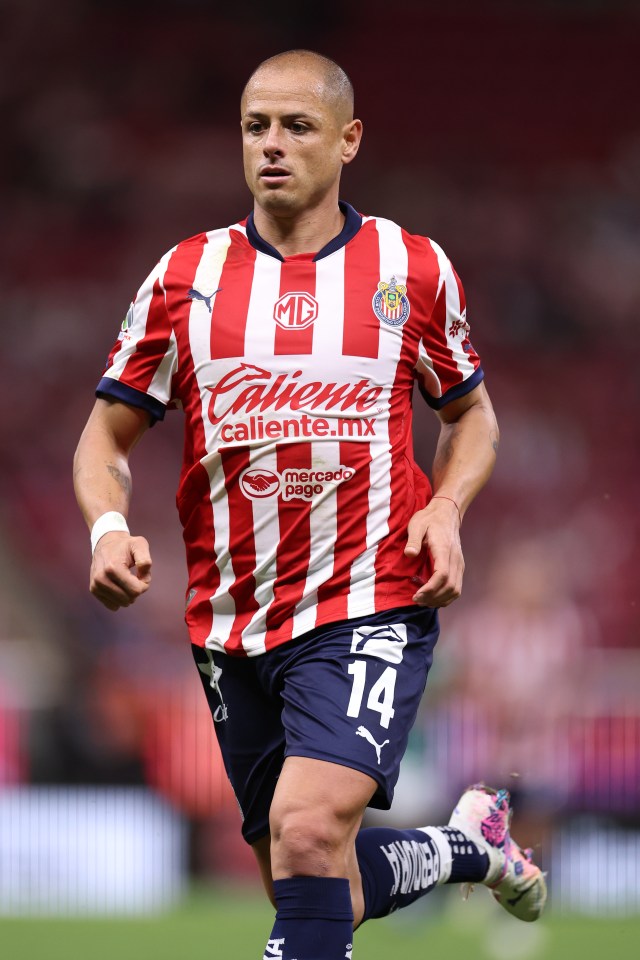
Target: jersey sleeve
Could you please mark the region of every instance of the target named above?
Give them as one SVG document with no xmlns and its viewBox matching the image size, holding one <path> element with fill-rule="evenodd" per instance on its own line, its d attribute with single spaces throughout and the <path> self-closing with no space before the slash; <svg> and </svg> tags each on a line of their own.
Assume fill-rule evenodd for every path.
<svg viewBox="0 0 640 960">
<path fill-rule="evenodd" d="M 117 400 L 142 408 L 150 414 L 152 422 L 163 419 L 168 406 L 173 405 L 172 386 L 178 363 L 177 342 L 168 313 L 163 282 L 168 263 L 175 248 L 172 248 L 160 261 L 141 286 L 128 310 L 96 391 L 98 397 Z"/>
<path fill-rule="evenodd" d="M 466 316 L 466 301 L 462 284 L 451 263 L 438 245 L 429 240 L 437 257 L 439 269 L 439 278 L 433 310 L 420 342 L 416 373 L 418 385 L 425 400 L 433 409 L 440 409 L 448 403 L 465 395 L 479 384 L 484 376 L 480 360 L 469 339 L 470 328 Z"/>
</svg>

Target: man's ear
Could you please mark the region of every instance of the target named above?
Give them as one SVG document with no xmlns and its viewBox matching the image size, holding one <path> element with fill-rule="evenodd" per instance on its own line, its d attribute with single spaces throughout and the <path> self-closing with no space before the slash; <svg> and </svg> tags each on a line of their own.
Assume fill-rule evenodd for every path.
<svg viewBox="0 0 640 960">
<path fill-rule="evenodd" d="M 343 132 L 343 145 L 342 160 L 343 164 L 349 164 L 355 157 L 359 148 L 363 131 L 363 123 L 358 119 L 354 119 L 345 126 Z"/>
</svg>

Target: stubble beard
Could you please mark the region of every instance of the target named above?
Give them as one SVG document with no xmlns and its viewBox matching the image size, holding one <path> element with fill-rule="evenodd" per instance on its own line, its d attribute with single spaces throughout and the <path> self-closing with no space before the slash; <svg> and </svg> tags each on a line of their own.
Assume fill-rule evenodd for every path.
<svg viewBox="0 0 640 960">
<path fill-rule="evenodd" d="M 304 211 L 306 204 L 298 198 L 295 194 L 284 189 L 273 189 L 255 191 L 254 196 L 257 205 L 267 213 L 273 216 L 287 218 L 292 217 L 299 213 Z"/>
</svg>

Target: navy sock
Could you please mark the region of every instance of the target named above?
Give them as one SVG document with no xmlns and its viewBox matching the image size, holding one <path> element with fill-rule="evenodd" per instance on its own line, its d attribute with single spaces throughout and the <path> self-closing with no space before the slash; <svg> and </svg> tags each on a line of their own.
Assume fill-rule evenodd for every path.
<svg viewBox="0 0 640 960">
<path fill-rule="evenodd" d="M 403 908 L 428 893 L 438 884 L 452 882 L 482 882 L 489 868 L 488 856 L 480 852 L 475 844 L 458 831 L 448 827 L 401 830 L 386 828 L 372 828 L 361 830 L 356 837 L 356 852 L 362 878 L 365 907 L 363 921 L 385 916 L 397 909 Z"/>
<path fill-rule="evenodd" d="M 441 854 L 432 837 L 417 829 L 403 830 L 384 828 L 369 828 L 360 830 L 356 838 L 356 852 L 362 880 L 365 904 L 363 922 L 371 918 L 384 917 L 395 910 L 406 906 L 428 893 L 437 884 L 441 874 Z"/>
<path fill-rule="evenodd" d="M 452 858 L 451 873 L 446 883 L 482 882 L 487 875 L 489 868 L 489 859 L 487 854 L 480 852 L 479 847 L 460 830 L 447 826 L 437 828 L 446 838 L 451 848 Z"/>
<path fill-rule="evenodd" d="M 277 908 L 276 920 L 262 960 L 350 960 L 352 951 L 353 917 L 349 881 L 343 878 L 296 877 L 273 881 Z"/>
</svg>

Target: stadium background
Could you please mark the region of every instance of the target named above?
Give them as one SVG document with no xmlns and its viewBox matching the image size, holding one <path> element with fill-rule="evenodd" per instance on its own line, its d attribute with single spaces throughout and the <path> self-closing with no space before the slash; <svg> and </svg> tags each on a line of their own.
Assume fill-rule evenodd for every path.
<svg viewBox="0 0 640 960">
<path fill-rule="evenodd" d="M 363 931 L 358 957 L 403 943 L 406 957 L 446 935 L 488 957 L 596 955 L 622 935 L 637 946 L 640 905 L 640 726 L 638 440 L 640 381 L 635 370 L 640 299 L 640 3 L 608 0 L 398 2 L 326 0 L 273 13 L 263 3 L 143 0 L 1 0 L 0 7 L 0 94 L 4 133 L 0 167 L 3 332 L 0 507 L 0 941 L 12 944 L 11 955 L 69 956 L 103 942 L 127 953 L 133 930 L 117 917 L 140 915 L 136 955 L 161 957 L 192 936 L 193 956 L 210 956 L 226 918 L 235 921 L 233 946 L 216 952 L 239 958 L 257 956 L 270 914 L 256 905 L 251 858 L 238 839 L 238 812 L 223 778 L 182 624 L 183 552 L 173 501 L 180 457 L 180 414 L 152 430 L 134 459 L 133 528 L 149 537 L 155 558 L 153 591 L 136 607 L 115 617 L 103 611 L 86 593 L 89 547 L 71 492 L 70 462 L 103 362 L 136 287 L 162 252 L 183 237 L 237 220 L 251 209 L 241 169 L 237 98 L 248 73 L 263 57 L 293 46 L 307 46 L 333 55 L 351 74 L 366 135 L 358 162 L 346 171 L 342 195 L 362 211 L 388 216 L 441 242 L 464 280 L 473 334 L 502 426 L 501 454 L 491 485 L 465 519 L 465 599 L 443 614 L 444 636 L 398 790 L 396 822 L 440 822 L 460 788 L 479 777 L 513 786 L 521 842 L 531 843 L 550 872 L 552 908 L 542 934 L 508 926 L 478 893 L 464 911 L 444 892 L 386 926 Z M 416 446 L 427 470 L 437 421 L 419 401 L 416 405 Z M 236 938 L 249 925 L 243 903 L 261 920 L 250 949 Z M 109 921 L 73 921 L 98 914 Z M 50 928 L 45 917 L 67 917 Z"/>
</svg>

